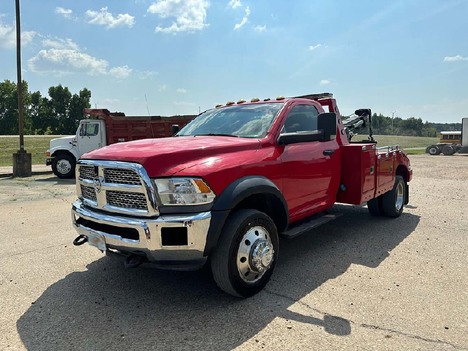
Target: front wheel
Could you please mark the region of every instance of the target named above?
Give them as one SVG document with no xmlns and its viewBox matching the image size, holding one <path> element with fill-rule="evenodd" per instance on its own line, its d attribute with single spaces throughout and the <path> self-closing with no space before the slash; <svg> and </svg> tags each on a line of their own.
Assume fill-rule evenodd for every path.
<svg viewBox="0 0 468 351">
<path fill-rule="evenodd" d="M 261 291 L 268 282 L 272 274 L 278 256 L 279 244 L 277 229 L 271 218 L 262 212 L 250 209 L 242 209 L 231 214 L 224 227 L 217 246 L 211 258 L 211 266 L 214 279 L 219 288 L 232 295 L 240 297 L 249 297 Z"/>
<path fill-rule="evenodd" d="M 402 176 L 397 175 L 395 178 L 395 183 L 393 189 L 385 194 L 381 195 L 382 207 L 383 214 L 388 217 L 398 217 L 402 214 L 405 200 L 406 196 L 406 189 L 407 189 L 405 181 Z"/>
<path fill-rule="evenodd" d="M 431 155 L 439 155 L 441 151 L 438 146 L 434 145 L 429 146 L 426 150 L 426 152 L 430 154 Z"/>
<path fill-rule="evenodd" d="M 76 163 L 75 158 L 67 154 L 59 154 L 53 158 L 52 165 L 52 169 L 54 174 L 58 177 L 64 179 L 69 178 L 73 178 L 75 174 L 75 165 Z"/>
</svg>

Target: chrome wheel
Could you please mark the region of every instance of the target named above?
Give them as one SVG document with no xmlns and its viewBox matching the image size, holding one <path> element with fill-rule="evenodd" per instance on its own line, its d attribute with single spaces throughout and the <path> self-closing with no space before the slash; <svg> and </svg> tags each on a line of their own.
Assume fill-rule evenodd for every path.
<svg viewBox="0 0 468 351">
<path fill-rule="evenodd" d="M 249 283 L 254 283 L 260 279 L 270 267 L 273 261 L 274 255 L 274 249 L 268 232 L 264 227 L 258 226 L 254 226 L 246 232 L 240 242 L 237 254 L 237 258 L 236 262 L 239 275 L 244 282 Z"/>
<path fill-rule="evenodd" d="M 404 201 L 404 183 L 402 182 L 400 182 L 397 184 L 396 191 L 395 210 L 398 212 L 402 209 Z"/>
</svg>

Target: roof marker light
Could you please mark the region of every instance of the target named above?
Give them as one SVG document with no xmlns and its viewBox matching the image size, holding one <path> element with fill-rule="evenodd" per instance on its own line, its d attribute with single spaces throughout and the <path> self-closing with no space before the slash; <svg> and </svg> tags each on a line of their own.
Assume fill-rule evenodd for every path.
<svg viewBox="0 0 468 351">
<path fill-rule="evenodd" d="M 243 99 L 239 99 L 241 100 L 237 101 L 237 104 L 241 104 L 246 102 L 247 101 Z"/>
<path fill-rule="evenodd" d="M 270 98 L 266 98 L 262 101 L 270 101 L 271 99 Z"/>
<path fill-rule="evenodd" d="M 230 106 L 236 103 L 232 101 L 228 101 L 226 104 L 226 106 Z"/>
<path fill-rule="evenodd" d="M 279 96 L 275 99 L 278 100 L 283 100 L 286 98 L 283 96 Z"/>
<path fill-rule="evenodd" d="M 261 100 L 258 98 L 253 98 L 252 97 L 251 102 L 258 102 Z"/>
</svg>

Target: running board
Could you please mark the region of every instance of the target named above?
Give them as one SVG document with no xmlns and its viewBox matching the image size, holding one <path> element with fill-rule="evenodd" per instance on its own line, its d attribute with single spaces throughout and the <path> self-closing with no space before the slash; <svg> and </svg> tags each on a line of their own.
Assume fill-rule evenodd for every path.
<svg viewBox="0 0 468 351">
<path fill-rule="evenodd" d="M 318 217 L 314 215 L 314 218 L 302 224 L 292 228 L 280 234 L 280 236 L 284 237 L 288 239 L 292 239 L 299 236 L 312 229 L 316 228 L 337 218 L 341 216 L 341 213 L 335 213 L 331 214 L 323 214 Z"/>
</svg>

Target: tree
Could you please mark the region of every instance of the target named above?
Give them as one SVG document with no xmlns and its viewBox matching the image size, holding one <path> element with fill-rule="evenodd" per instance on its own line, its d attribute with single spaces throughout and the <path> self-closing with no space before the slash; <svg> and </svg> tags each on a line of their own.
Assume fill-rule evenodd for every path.
<svg viewBox="0 0 468 351">
<path fill-rule="evenodd" d="M 18 103 L 17 84 L 6 79 L 5 81 L 0 83 L 0 135 L 2 134 L 11 135 L 18 134 Z M 22 86 L 23 102 L 26 107 L 29 102 L 28 89 L 27 82 L 23 81 Z M 24 125 L 26 131 L 29 121 L 29 117 L 26 112 L 24 115 Z"/>
</svg>

